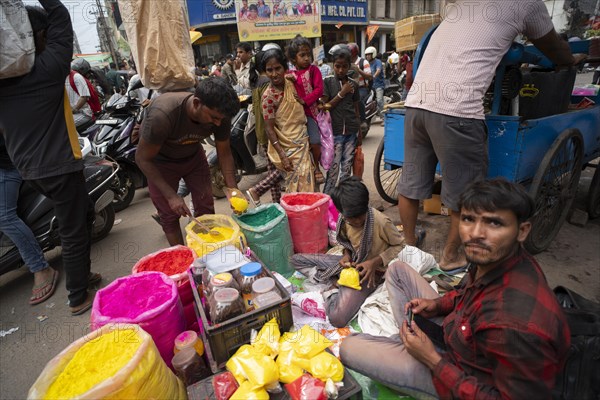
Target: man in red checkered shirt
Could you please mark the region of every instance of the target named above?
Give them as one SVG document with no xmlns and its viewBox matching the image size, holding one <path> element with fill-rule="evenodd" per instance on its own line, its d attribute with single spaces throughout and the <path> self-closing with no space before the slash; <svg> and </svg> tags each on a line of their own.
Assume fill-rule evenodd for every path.
<svg viewBox="0 0 600 400">
<path fill-rule="evenodd" d="M 467 274 L 458 288 L 440 297 L 418 273 L 405 263 L 397 262 L 389 264 L 386 281 L 393 313 L 400 329 L 400 334 L 389 338 L 361 334 L 348 337 L 342 344 L 340 354 L 342 361 L 346 366 L 416 398 L 517 399 L 550 398 L 558 374 L 561 370 L 570 344 L 570 334 L 565 317 L 537 262 L 521 246 L 532 228 L 529 220 L 535 209 L 534 203 L 522 187 L 502 179 L 473 183 L 461 196 L 459 232 L 470 266 Z"/>
</svg>

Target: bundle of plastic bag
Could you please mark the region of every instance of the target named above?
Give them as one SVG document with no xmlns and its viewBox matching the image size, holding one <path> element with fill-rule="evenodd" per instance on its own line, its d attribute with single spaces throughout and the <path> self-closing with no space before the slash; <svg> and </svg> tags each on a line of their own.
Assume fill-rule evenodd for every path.
<svg viewBox="0 0 600 400">
<path fill-rule="evenodd" d="M 318 125 L 320 131 L 321 141 L 321 155 L 320 162 L 322 166 L 327 171 L 331 166 L 332 160 L 333 162 L 334 148 L 333 137 L 330 112 L 324 111 L 320 111 L 316 116 L 316 121 Z"/>
<path fill-rule="evenodd" d="M 10 1 L 0 1 L 0 39 L 0 79 L 4 79 L 21 76 L 30 72 L 33 67 L 35 60 L 35 47 L 32 29 L 27 12 L 21 0 L 12 0 Z"/>
<path fill-rule="evenodd" d="M 151 336 L 137 325 L 125 324 L 109 324 L 77 340 L 50 361 L 30 389 L 28 395 L 28 399 L 53 399 L 76 398 L 99 399 L 155 399 L 159 398 L 187 399 L 184 385 L 171 371 L 162 359 Z"/>
<path fill-rule="evenodd" d="M 336 284 L 348 287 L 357 290 L 361 290 L 360 281 L 360 274 L 355 268 L 351 267 L 349 268 L 344 268 L 340 273 L 340 277 Z"/>
<path fill-rule="evenodd" d="M 251 337 L 251 345 L 258 351 L 273 358 L 277 356 L 279 352 L 279 341 L 281 336 L 278 324 L 276 318 L 273 318 L 263 326 L 259 332 Z"/>
<path fill-rule="evenodd" d="M 304 374 L 304 370 L 293 362 L 299 358 L 294 351 L 294 344 L 290 339 L 291 333 L 285 332 L 280 339 L 279 354 L 276 360 L 276 363 L 279 369 L 280 381 L 287 384 L 292 382 L 299 378 Z"/>
</svg>

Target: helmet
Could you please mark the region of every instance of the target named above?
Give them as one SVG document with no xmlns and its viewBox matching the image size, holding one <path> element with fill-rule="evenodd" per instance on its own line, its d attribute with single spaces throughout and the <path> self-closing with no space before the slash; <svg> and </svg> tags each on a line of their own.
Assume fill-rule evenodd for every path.
<svg viewBox="0 0 600 400">
<path fill-rule="evenodd" d="M 350 49 L 352 59 L 353 59 L 358 56 L 359 51 L 359 47 L 358 46 L 356 43 L 349 43 L 348 45 L 349 51 Z"/>
<path fill-rule="evenodd" d="M 278 44 L 274 43 L 267 43 L 262 47 L 261 51 L 266 52 L 266 51 L 274 49 L 281 50 L 281 48 Z"/>
<path fill-rule="evenodd" d="M 334 54 L 335 53 L 341 49 L 345 48 L 345 49 L 349 50 L 349 46 L 345 44 L 337 44 L 333 46 L 332 46 L 328 52 L 328 54 L 333 56 Z"/>
<path fill-rule="evenodd" d="M 399 61 L 399 55 L 395 52 L 389 56 L 388 61 L 391 64 L 397 64 Z"/>
<path fill-rule="evenodd" d="M 89 72 L 91 68 L 89 62 L 86 60 L 82 58 L 77 58 L 72 61 L 71 65 L 71 69 L 83 75 L 85 75 Z"/>
<path fill-rule="evenodd" d="M 377 54 L 377 50 L 372 46 L 368 47 L 367 48 L 365 51 L 365 55 L 371 54 L 373 58 L 375 58 Z"/>
</svg>

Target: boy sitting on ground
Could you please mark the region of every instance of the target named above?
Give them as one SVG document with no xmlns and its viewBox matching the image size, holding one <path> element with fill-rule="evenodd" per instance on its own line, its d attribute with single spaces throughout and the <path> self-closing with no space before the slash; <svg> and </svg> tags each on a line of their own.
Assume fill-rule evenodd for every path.
<svg viewBox="0 0 600 400">
<path fill-rule="evenodd" d="M 361 291 L 343 286 L 323 292 L 327 316 L 334 327 L 344 327 L 357 313 L 367 297 L 374 292 L 382 282 L 387 266 L 403 248 L 403 237 L 388 217 L 369 206 L 369 193 L 367 187 L 356 177 L 349 177 L 340 181 L 330 195 L 340 215 L 336 231 L 336 240 L 344 247 L 343 255 L 317 254 L 297 254 L 291 257 L 291 262 L 295 269 L 321 283 L 332 283 L 336 281 L 343 268 L 350 267 L 356 268 L 360 276 Z M 311 269 L 316 266 L 316 271 L 311 275 Z"/>
</svg>

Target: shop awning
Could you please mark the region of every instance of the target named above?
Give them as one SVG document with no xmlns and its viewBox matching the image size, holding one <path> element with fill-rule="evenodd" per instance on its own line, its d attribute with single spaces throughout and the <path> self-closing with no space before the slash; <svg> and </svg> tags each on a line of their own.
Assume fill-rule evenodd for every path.
<svg viewBox="0 0 600 400">
<path fill-rule="evenodd" d="M 192 44 L 193 44 L 199 39 L 202 37 L 202 33 L 200 32 L 194 31 L 190 31 L 190 39 Z"/>
</svg>

